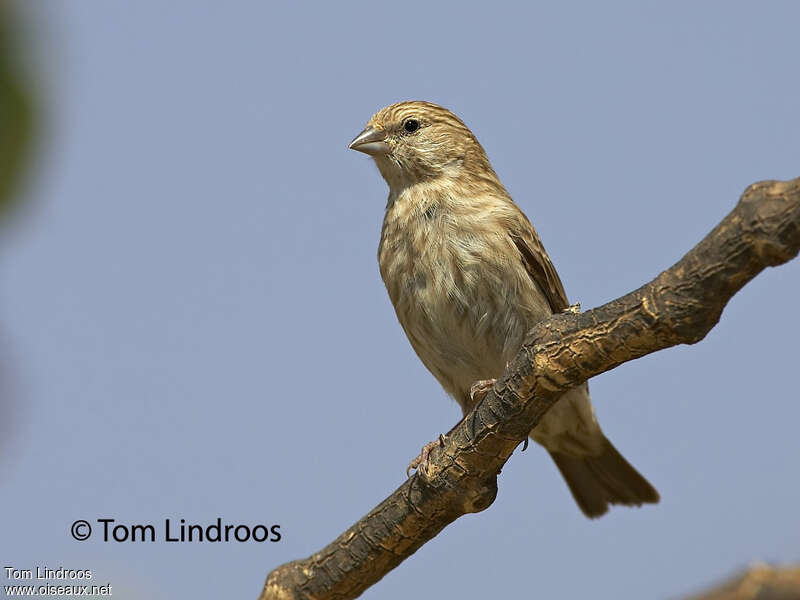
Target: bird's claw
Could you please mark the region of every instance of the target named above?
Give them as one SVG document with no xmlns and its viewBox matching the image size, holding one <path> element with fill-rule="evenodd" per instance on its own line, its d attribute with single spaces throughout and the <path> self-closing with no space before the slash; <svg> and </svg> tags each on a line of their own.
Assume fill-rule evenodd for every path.
<svg viewBox="0 0 800 600">
<path fill-rule="evenodd" d="M 487 379 L 485 380 L 479 380 L 472 385 L 470 391 L 470 398 L 473 404 L 483 399 L 493 387 L 497 379 Z"/>
<path fill-rule="evenodd" d="M 568 314 L 580 314 L 581 306 L 580 308 L 580 303 L 574 303 L 563 310 L 562 312 Z"/>
<path fill-rule="evenodd" d="M 445 438 L 443 434 L 439 434 L 437 440 L 430 442 L 423 447 L 420 454 L 413 460 L 409 464 L 406 470 L 406 476 L 410 478 L 412 469 L 420 470 L 417 468 L 424 464 L 426 468 L 429 459 L 430 453 L 436 446 L 444 447 L 445 443 Z"/>
</svg>

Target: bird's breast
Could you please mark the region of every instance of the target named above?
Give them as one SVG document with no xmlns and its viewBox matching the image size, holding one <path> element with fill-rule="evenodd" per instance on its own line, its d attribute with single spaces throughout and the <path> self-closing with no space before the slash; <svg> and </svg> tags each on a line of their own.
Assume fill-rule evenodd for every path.
<svg viewBox="0 0 800 600">
<path fill-rule="evenodd" d="M 550 314 L 545 300 L 536 298 L 538 293 L 525 270 L 515 246 L 505 230 L 498 225 L 486 203 L 455 202 L 446 197 L 421 194 L 417 197 L 399 198 L 389 206 L 384 221 L 378 255 L 381 273 L 400 322 L 417 354 L 447 390 L 457 398 L 477 380 L 499 376 L 508 360 L 516 353 L 526 332 L 535 321 Z"/>
</svg>

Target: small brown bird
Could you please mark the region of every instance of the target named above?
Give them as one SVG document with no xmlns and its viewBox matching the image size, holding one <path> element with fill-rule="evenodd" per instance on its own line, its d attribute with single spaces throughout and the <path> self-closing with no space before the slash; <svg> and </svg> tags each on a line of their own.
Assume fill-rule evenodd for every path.
<svg viewBox="0 0 800 600">
<path fill-rule="evenodd" d="M 413 101 L 394 104 L 379 111 L 348 147 L 371 155 L 390 189 L 378 252 L 380 270 L 398 318 L 418 357 L 467 414 L 475 406 L 474 385 L 500 376 L 534 324 L 570 307 L 563 286 L 532 224 L 512 200 L 497 177 L 481 145 L 464 123 L 447 109 L 428 102 Z M 625 460 L 603 433 L 595 417 L 586 383 L 564 394 L 529 436 L 548 450 L 582 511 L 590 518 L 606 513 L 610 504 L 636 505 L 659 502 L 659 495 L 652 485 Z"/>
</svg>

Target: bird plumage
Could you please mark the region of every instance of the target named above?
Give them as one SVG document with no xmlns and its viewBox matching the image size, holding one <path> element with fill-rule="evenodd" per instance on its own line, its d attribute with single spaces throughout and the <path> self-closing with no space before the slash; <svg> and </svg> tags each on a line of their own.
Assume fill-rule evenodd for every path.
<svg viewBox="0 0 800 600">
<path fill-rule="evenodd" d="M 533 226 L 505 190 L 477 139 L 461 120 L 445 108 L 426 102 L 401 102 L 380 110 L 350 147 L 371 153 L 390 189 L 378 253 L 381 274 L 402 327 L 419 358 L 466 413 L 474 406 L 470 390 L 477 381 L 499 377 L 521 346 L 525 335 L 535 323 L 569 307 L 566 292 Z M 565 393 L 530 434 L 550 452 L 581 509 L 591 518 L 606 513 L 608 503 L 635 505 L 658 501 L 658 493 L 612 446 L 598 426 L 585 384 Z"/>
</svg>

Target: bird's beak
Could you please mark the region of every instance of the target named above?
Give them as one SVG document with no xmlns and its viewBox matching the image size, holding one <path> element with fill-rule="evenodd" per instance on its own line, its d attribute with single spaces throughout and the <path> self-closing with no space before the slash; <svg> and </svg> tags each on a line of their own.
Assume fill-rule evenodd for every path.
<svg viewBox="0 0 800 600">
<path fill-rule="evenodd" d="M 350 149 L 356 150 L 373 156 L 378 155 L 390 153 L 390 147 L 386 142 L 386 132 L 372 127 L 367 127 L 353 139 L 349 145 Z"/>
</svg>

